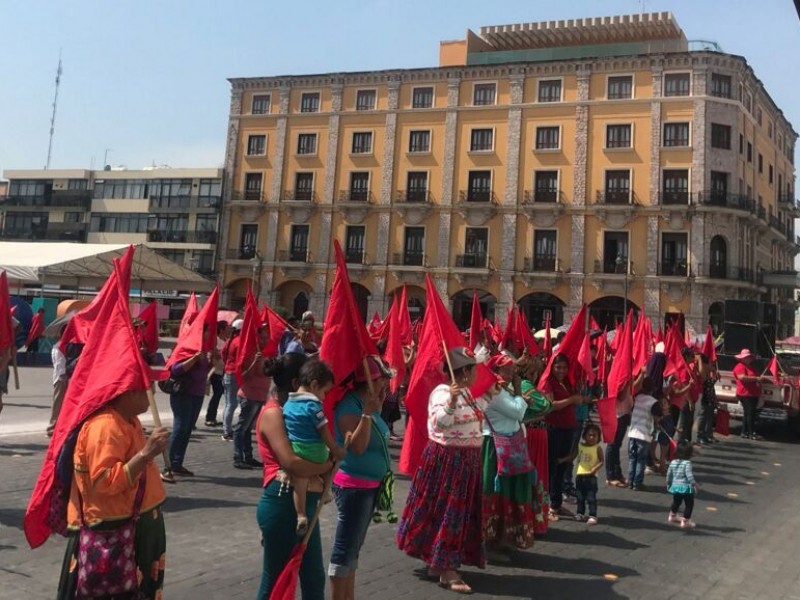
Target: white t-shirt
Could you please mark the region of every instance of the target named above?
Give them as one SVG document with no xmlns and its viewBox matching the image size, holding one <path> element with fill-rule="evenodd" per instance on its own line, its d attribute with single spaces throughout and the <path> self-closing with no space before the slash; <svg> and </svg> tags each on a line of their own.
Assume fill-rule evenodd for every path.
<svg viewBox="0 0 800 600">
<path fill-rule="evenodd" d="M 631 423 L 628 434 L 629 439 L 637 439 L 647 441 L 651 440 L 654 426 L 653 408 L 658 402 L 656 398 L 646 394 L 640 394 L 636 396 L 631 417 Z"/>
</svg>

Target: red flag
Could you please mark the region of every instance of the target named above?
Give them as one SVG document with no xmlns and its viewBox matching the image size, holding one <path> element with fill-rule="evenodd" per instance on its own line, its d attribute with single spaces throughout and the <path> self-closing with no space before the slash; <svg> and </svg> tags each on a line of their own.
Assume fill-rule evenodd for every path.
<svg viewBox="0 0 800 600">
<path fill-rule="evenodd" d="M 501 349 L 508 350 L 512 352 L 516 352 L 516 313 L 517 309 L 515 305 L 508 309 L 506 324 L 503 330 L 501 345 Z"/>
<path fill-rule="evenodd" d="M 518 309 L 517 312 L 517 329 L 519 342 L 518 351 L 521 354 L 523 350 L 527 350 L 528 354 L 532 356 L 538 355 L 540 351 L 539 347 L 531 331 L 527 318 L 522 310 Z"/>
<path fill-rule="evenodd" d="M 336 384 L 340 384 L 352 373 L 358 369 L 363 369 L 363 359 L 370 355 L 377 356 L 378 352 L 375 343 L 369 335 L 357 308 L 345 260 L 338 240 L 334 240 L 334 250 L 336 261 L 336 270 L 330 297 L 330 302 L 324 325 L 324 333 L 319 354 L 320 358 L 329 364 L 334 374 Z M 342 398 L 345 391 L 340 385 L 336 385 L 325 397 L 323 404 L 330 423 L 333 424 L 333 410 L 336 404 Z"/>
<path fill-rule="evenodd" d="M 378 311 L 376 311 L 373 316 L 372 319 L 367 326 L 369 334 L 373 337 L 377 335 L 380 329 L 383 322 Z"/>
<path fill-rule="evenodd" d="M 577 361 L 583 371 L 583 375 L 587 383 L 593 384 L 596 378 L 594 372 L 590 344 L 590 335 L 587 333 L 583 338 L 580 349 L 578 354 Z"/>
<path fill-rule="evenodd" d="M 647 323 L 649 322 L 642 310 L 634 333 L 633 346 L 633 356 L 634 360 L 633 373 L 638 374 L 646 365 L 650 356 L 650 348 L 649 333 Z"/>
<path fill-rule="evenodd" d="M 129 271 L 126 279 L 122 272 L 122 261 L 114 258 L 115 270 L 110 279 L 114 285 L 104 287 L 95 304 L 95 321 L 89 331 L 81 357 L 70 380 L 52 438 L 24 517 L 24 531 L 29 544 L 33 549 L 43 544 L 54 530 L 59 533 L 66 533 L 66 502 L 70 493 L 73 469 L 71 457 L 75 442 L 73 434 L 87 418 L 126 391 L 148 389 L 150 385 L 149 371 L 136 344 L 128 306 Z M 57 467 L 60 457 L 63 461 L 63 468 Z"/>
<path fill-rule="evenodd" d="M 469 341 L 468 345 L 470 349 L 474 351 L 477 345 L 482 342 L 481 325 L 483 320 L 480 305 L 478 298 L 477 291 L 473 291 L 473 297 L 469 335 Z"/>
<path fill-rule="evenodd" d="M 428 438 L 427 432 L 428 400 L 431 391 L 438 385 L 447 381 L 443 343 L 449 349 L 464 346 L 463 338 L 444 305 L 429 276 L 426 276 L 426 310 L 423 321 L 415 366 L 412 371 L 405 399 L 406 410 L 409 416 L 409 422 L 403 442 L 398 469 L 405 474 L 413 474 L 418 466 Z M 495 379 L 484 365 L 478 365 L 476 380 L 471 389 L 476 398 L 486 392 Z"/>
<path fill-rule="evenodd" d="M 664 371 L 664 378 L 675 375 L 678 381 L 684 383 L 689 382 L 691 378 L 691 374 L 685 359 L 683 357 L 680 345 L 680 341 L 668 332 L 667 336 L 668 342 L 665 346 L 665 353 L 667 358 L 667 362 Z"/>
<path fill-rule="evenodd" d="M 139 319 L 143 321 L 143 325 L 141 335 L 146 349 L 149 354 L 154 354 L 158 351 L 159 335 L 159 325 L 157 313 L 157 302 L 151 302 L 139 315 Z"/>
<path fill-rule="evenodd" d="M 219 288 L 215 287 L 199 312 L 185 331 L 179 334 L 178 340 L 165 366 L 167 371 L 175 364 L 186 360 L 199 352 L 210 352 L 216 345 L 216 325 L 217 321 Z"/>
<path fill-rule="evenodd" d="M 616 352 L 620 343 L 619 336 L 621 332 L 622 324 L 621 322 L 617 322 L 615 329 L 615 334 L 611 340 L 610 344 L 610 348 L 614 354 Z"/>
<path fill-rule="evenodd" d="M 37 311 L 33 317 L 26 340 L 26 346 L 28 346 L 42 335 L 45 329 L 44 320 L 44 314 Z"/>
<path fill-rule="evenodd" d="M 781 385 L 780 368 L 777 357 L 774 354 L 768 365 L 768 369 L 773 378 L 774 385 Z"/>
<path fill-rule="evenodd" d="M 186 307 L 179 327 L 179 336 L 183 334 L 187 330 L 199 313 L 199 309 L 196 296 L 193 291 L 187 301 Z"/>
<path fill-rule="evenodd" d="M 398 323 L 400 334 L 401 343 L 404 345 L 411 345 L 413 341 L 410 316 L 408 308 L 407 287 L 404 285 L 401 292 L 400 303 L 398 307 Z"/>
<path fill-rule="evenodd" d="M 551 325 L 549 315 L 546 321 L 545 332 L 545 336 L 543 348 L 544 354 L 546 359 L 549 359 L 552 355 L 553 350 L 553 346 L 551 334 Z"/>
<path fill-rule="evenodd" d="M 236 357 L 235 372 L 236 381 L 241 387 L 243 380 L 243 374 L 251 365 L 255 357 L 255 354 L 261 350 L 258 330 L 262 323 L 261 315 L 258 310 L 257 304 L 252 292 L 248 290 L 245 302 L 245 309 L 238 352 Z"/>
<path fill-rule="evenodd" d="M 585 328 L 587 312 L 587 305 L 583 304 L 581 309 L 572 322 L 563 339 L 558 349 L 558 354 L 563 354 L 568 358 L 571 370 L 570 374 L 573 386 L 577 383 L 578 357 L 584 338 L 587 334 Z M 551 356 L 540 378 L 540 387 L 549 379 L 555 355 Z"/>
<path fill-rule="evenodd" d="M 402 339 L 401 340 L 400 310 L 390 311 L 392 322 L 390 323 L 388 340 L 384 358 L 388 364 L 396 373 L 395 377 L 390 380 L 390 391 L 395 394 L 404 381 L 406 370 Z"/>
<path fill-rule="evenodd" d="M 597 350 L 597 354 L 596 354 L 598 366 L 597 379 L 600 383 L 606 383 L 607 377 L 607 358 L 606 354 L 607 350 L 607 330 L 603 329 L 602 335 L 597 338 L 595 342 L 595 346 Z"/>
<path fill-rule="evenodd" d="M 601 329 L 599 325 L 593 316 L 591 316 L 590 319 L 590 329 L 593 330 L 599 331 Z"/>
<path fill-rule="evenodd" d="M 290 327 L 286 320 L 274 310 L 267 305 L 264 305 L 260 315 L 260 322 L 268 325 L 270 340 L 262 351 L 265 357 L 272 357 L 278 354 L 280 342 L 286 332 Z M 315 326 L 311 331 L 316 331 Z"/>
<path fill-rule="evenodd" d="M 702 352 L 709 360 L 713 364 L 717 362 L 716 348 L 711 325 L 709 324 L 707 327 L 705 340 L 703 345 Z"/>
<path fill-rule="evenodd" d="M 626 394 L 632 394 L 631 386 L 633 378 L 633 316 L 631 311 L 628 315 L 625 325 L 617 331 L 615 338 L 620 337 L 617 352 L 613 360 L 611 368 L 608 374 L 608 397 L 598 401 L 598 409 L 604 441 L 608 443 L 612 442 L 616 435 L 617 424 L 616 405 L 618 399 Z"/>
<path fill-rule="evenodd" d="M 12 318 L 12 311 L 7 279 L 7 274 L 4 270 L 0 275 L 0 353 L 10 347 L 15 348 L 16 346 L 14 328 Z"/>
</svg>

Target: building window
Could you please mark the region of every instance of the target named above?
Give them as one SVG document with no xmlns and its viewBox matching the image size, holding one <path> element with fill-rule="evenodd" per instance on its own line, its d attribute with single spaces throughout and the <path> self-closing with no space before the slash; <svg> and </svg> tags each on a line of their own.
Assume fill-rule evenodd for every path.
<svg viewBox="0 0 800 600">
<path fill-rule="evenodd" d="M 300 201 L 309 201 L 313 200 L 314 190 L 313 192 L 314 182 L 314 178 L 313 173 L 296 173 L 295 178 L 295 182 L 294 199 Z"/>
<path fill-rule="evenodd" d="M 632 124 L 614 124 L 606 126 L 606 148 L 632 148 Z"/>
<path fill-rule="evenodd" d="M 535 150 L 556 150 L 560 148 L 560 127 L 556 126 L 545 126 L 543 127 L 537 127 L 536 129 Z"/>
<path fill-rule="evenodd" d="M 69 223 L 78 224 L 83 222 L 84 216 L 83 218 L 84 212 L 64 212 L 64 222 Z"/>
<path fill-rule="evenodd" d="M 488 264 L 488 228 L 480 227 L 467 227 L 465 234 L 465 244 L 464 248 L 465 252 L 457 266 L 472 268 L 486 268 Z"/>
<path fill-rule="evenodd" d="M 489 128 L 485 129 L 474 129 L 471 131 L 470 146 L 470 152 L 485 152 L 493 150 L 493 129 Z"/>
<path fill-rule="evenodd" d="M 628 232 L 605 232 L 603 244 L 603 273 L 624 273 L 629 272 L 629 255 Z"/>
<path fill-rule="evenodd" d="M 175 263 L 180 265 L 184 265 L 185 258 L 186 254 L 186 250 L 178 250 L 162 248 L 154 249 L 158 254 L 171 261 Z M 195 256 L 196 254 L 200 251 L 195 251 Z"/>
<path fill-rule="evenodd" d="M 688 169 L 671 169 L 663 171 L 662 180 L 662 204 L 667 205 L 685 205 L 689 203 L 689 173 Z"/>
<path fill-rule="evenodd" d="M 710 181 L 711 203 L 721 206 L 725 206 L 727 203 L 729 172 L 710 171 Z M 749 190 L 748 197 L 753 193 Z"/>
<path fill-rule="evenodd" d="M 404 248 L 402 264 L 406 266 L 423 266 L 424 262 L 425 246 L 425 231 L 424 227 L 406 227 L 404 231 Z"/>
<path fill-rule="evenodd" d="M 240 239 L 238 257 L 240 259 L 249 259 L 255 257 L 257 247 L 258 233 L 258 224 L 242 224 L 240 231 Z"/>
<path fill-rule="evenodd" d="M 664 123 L 663 147 L 688 147 L 690 142 L 690 128 L 689 123 Z"/>
<path fill-rule="evenodd" d="M 774 172 L 773 165 L 769 164 L 771 165 L 768 165 L 768 182 L 771 186 L 772 185 L 774 180 Z"/>
<path fill-rule="evenodd" d="M 358 90 L 356 94 L 356 111 L 368 111 L 375 110 L 376 106 L 376 97 L 377 95 L 375 90 Z"/>
<path fill-rule="evenodd" d="M 188 208 L 188 201 L 191 191 L 191 179 L 158 179 L 149 181 L 134 179 L 101 180 L 95 180 L 93 198 L 120 199 L 133 199 L 171 197 L 183 196 L 186 200 L 186 205 Z M 13 194 L 13 181 L 12 183 L 12 196 Z"/>
<path fill-rule="evenodd" d="M 763 156 L 760 152 L 758 155 L 758 172 L 759 174 L 763 174 L 763 162 L 764 164 L 763 157 Z"/>
<path fill-rule="evenodd" d="M 188 241 L 188 216 L 184 214 L 160 214 L 158 215 L 149 215 L 147 227 L 148 231 L 148 241 L 159 242 L 177 242 L 184 243 Z"/>
<path fill-rule="evenodd" d="M 741 134 L 739 134 L 739 153 L 740 155 L 744 154 L 744 136 Z"/>
<path fill-rule="evenodd" d="M 350 179 L 349 200 L 354 202 L 358 201 L 365 202 L 369 199 L 369 192 L 370 176 L 369 172 L 350 172 Z"/>
<path fill-rule="evenodd" d="M 148 215 L 144 213 L 97 213 L 92 215 L 90 225 L 90 231 L 96 232 L 119 233 L 146 233 L 148 230 Z"/>
<path fill-rule="evenodd" d="M 412 108 L 418 109 L 425 108 L 432 108 L 434 100 L 434 87 L 419 87 L 412 90 Z"/>
<path fill-rule="evenodd" d="M 534 230 L 534 252 L 532 270 L 539 271 L 552 272 L 556 270 L 557 252 L 557 230 Z"/>
<path fill-rule="evenodd" d="M 608 78 L 607 85 L 607 99 L 611 100 L 620 99 L 631 99 L 633 96 L 633 77 L 629 75 L 627 76 L 613 76 Z"/>
<path fill-rule="evenodd" d="M 298 155 L 315 155 L 317 152 L 317 133 L 302 133 L 298 135 L 297 152 Z"/>
<path fill-rule="evenodd" d="M 306 92 L 301 95 L 301 100 L 300 113 L 310 113 L 319 112 L 320 108 L 320 94 L 317 92 Z"/>
<path fill-rule="evenodd" d="M 605 189 L 604 193 L 605 203 L 610 204 L 628 204 L 631 200 L 631 188 L 630 184 L 631 174 L 630 170 L 610 170 L 605 172 Z"/>
<path fill-rule="evenodd" d="M 691 77 L 689 73 L 668 73 L 664 75 L 664 85 L 663 94 L 665 97 L 686 96 L 690 96 L 690 81 Z"/>
<path fill-rule="evenodd" d="M 44 181 L 40 180 L 13 180 L 10 182 L 8 196 L 44 196 Z"/>
<path fill-rule="evenodd" d="M 87 190 L 87 186 L 88 184 L 87 180 L 83 179 L 69 179 L 68 182 L 68 190 L 75 191 L 83 191 Z"/>
<path fill-rule="evenodd" d="M 747 111 L 752 114 L 753 97 L 751 92 L 747 92 L 744 97 L 744 105 Z"/>
<path fill-rule="evenodd" d="M 730 150 L 731 148 L 731 127 L 727 125 L 715 123 L 711 123 L 711 143 L 712 147 L 721 149 Z"/>
<path fill-rule="evenodd" d="M 262 192 L 263 173 L 245 173 L 245 200 L 260 200 Z"/>
<path fill-rule="evenodd" d="M 290 245 L 289 260 L 293 262 L 308 262 L 309 225 L 305 224 L 295 224 L 291 226 L 290 237 Z"/>
<path fill-rule="evenodd" d="M 683 277 L 688 276 L 688 235 L 685 233 L 662 233 L 661 250 L 660 275 L 667 276 L 676 276 Z"/>
<path fill-rule="evenodd" d="M 478 83 L 474 85 L 473 92 L 473 106 L 481 106 L 494 105 L 496 101 L 496 83 Z"/>
<path fill-rule="evenodd" d="M 489 202 L 491 199 L 491 171 L 470 171 L 468 175 L 468 187 L 466 200 L 472 202 Z"/>
<path fill-rule="evenodd" d="M 252 98 L 251 113 L 255 115 L 268 114 L 270 111 L 271 99 L 271 95 L 254 95 Z"/>
<path fill-rule="evenodd" d="M 372 132 L 354 132 L 352 140 L 352 145 L 351 154 L 368 154 L 372 153 L 372 140 L 373 136 Z"/>
<path fill-rule="evenodd" d="M 195 227 L 195 241 L 198 243 L 215 243 L 217 240 L 218 218 L 217 214 L 199 214 L 196 216 Z"/>
<path fill-rule="evenodd" d="M 558 171 L 536 171 L 534 175 L 534 202 L 554 203 L 558 201 L 559 191 L 558 187 L 559 185 Z"/>
<path fill-rule="evenodd" d="M 411 171 L 407 173 L 407 178 L 406 201 L 411 202 L 426 202 L 428 198 L 428 173 L 424 171 Z"/>
<path fill-rule="evenodd" d="M 193 250 L 192 257 L 196 262 L 196 268 L 199 273 L 204 274 L 214 274 L 214 252 L 211 250 Z"/>
<path fill-rule="evenodd" d="M 543 103 L 561 102 L 562 96 L 562 80 L 558 79 L 554 79 L 552 80 L 540 80 L 538 83 L 538 102 Z"/>
<path fill-rule="evenodd" d="M 262 156 L 266 154 L 266 135 L 250 135 L 248 138 L 247 152 L 248 156 Z"/>
<path fill-rule="evenodd" d="M 710 246 L 711 255 L 710 266 L 710 277 L 723 279 L 727 277 L 727 244 L 724 238 L 720 236 L 716 236 L 711 239 Z"/>
<path fill-rule="evenodd" d="M 729 76 L 716 73 L 712 73 L 711 82 L 711 88 L 710 92 L 712 96 L 730 99 L 732 96 L 732 78 Z"/>
<path fill-rule="evenodd" d="M 409 146 L 408 153 L 425 153 L 430 152 L 431 148 L 430 147 L 431 134 L 430 130 L 411 130 L 409 137 Z"/>
<path fill-rule="evenodd" d="M 363 264 L 365 259 L 365 226 L 347 226 L 346 230 L 345 249 L 345 259 L 347 263 L 358 264 Z"/>
<path fill-rule="evenodd" d="M 222 181 L 219 179 L 201 179 L 199 183 L 198 204 L 200 208 L 219 208 L 220 204 L 222 185 Z"/>
<path fill-rule="evenodd" d="M 774 126 L 772 121 L 770 120 L 769 119 L 767 129 L 768 127 L 768 135 L 769 139 L 773 139 L 774 130 Z"/>
<path fill-rule="evenodd" d="M 756 120 L 759 126 L 762 126 L 763 115 L 762 110 L 758 105 L 756 108 Z"/>
</svg>

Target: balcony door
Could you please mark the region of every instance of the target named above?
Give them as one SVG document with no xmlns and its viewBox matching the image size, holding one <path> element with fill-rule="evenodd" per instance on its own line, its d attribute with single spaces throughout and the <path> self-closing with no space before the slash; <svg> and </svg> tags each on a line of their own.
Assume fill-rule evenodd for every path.
<svg viewBox="0 0 800 600">
<path fill-rule="evenodd" d="M 603 273 L 626 273 L 629 259 L 629 234 L 626 232 L 605 232 L 604 237 L 603 268 Z"/>
<path fill-rule="evenodd" d="M 424 227 L 405 227 L 405 234 L 403 260 L 403 265 L 410 266 L 422 266 L 424 262 L 424 237 L 425 231 Z"/>
<path fill-rule="evenodd" d="M 688 237 L 686 233 L 664 233 L 662 236 L 661 275 L 684 277 L 688 275 Z"/>
<path fill-rule="evenodd" d="M 465 252 L 463 262 L 463 267 L 482 268 L 486 268 L 488 253 L 488 228 L 477 228 L 467 227 L 465 235 Z"/>
<path fill-rule="evenodd" d="M 239 250 L 239 259 L 249 259 L 254 257 L 256 252 L 258 237 L 258 224 L 243 224 L 241 227 Z"/>
</svg>

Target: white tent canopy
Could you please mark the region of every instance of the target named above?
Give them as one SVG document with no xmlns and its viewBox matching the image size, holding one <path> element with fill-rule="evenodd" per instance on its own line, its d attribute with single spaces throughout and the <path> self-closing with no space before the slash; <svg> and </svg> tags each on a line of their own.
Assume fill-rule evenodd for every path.
<svg viewBox="0 0 800 600">
<path fill-rule="evenodd" d="M 43 285 L 57 285 L 83 287 L 101 287 L 113 270 L 112 259 L 122 257 L 129 246 L 125 244 L 41 243 L 19 242 L 0 242 L 0 271 L 6 271 L 11 281 L 26 282 L 38 282 Z M 145 290 L 189 290 L 205 292 L 213 288 L 214 282 L 170 260 L 144 245 L 136 245 L 130 287 Z"/>
</svg>

